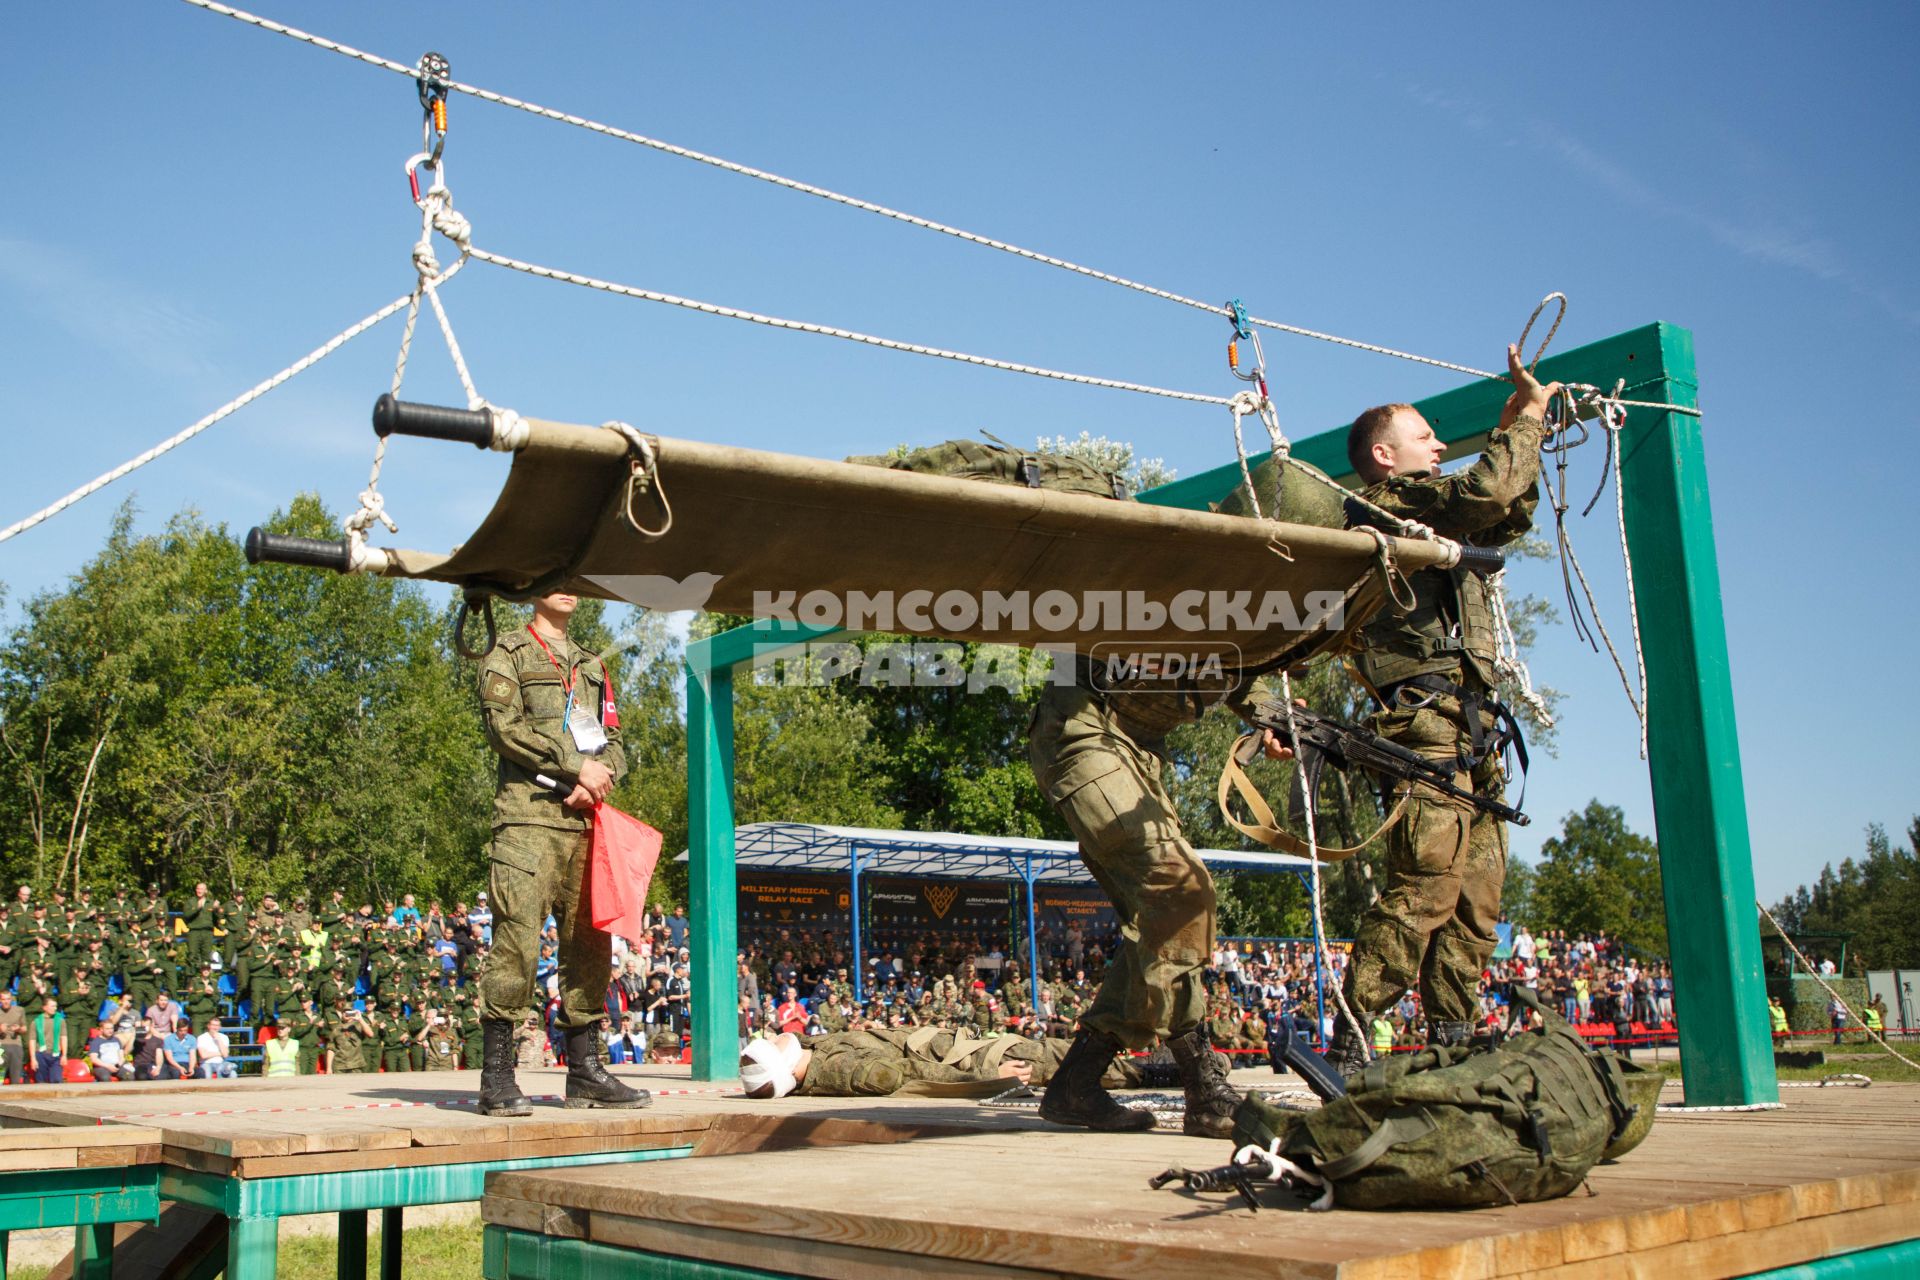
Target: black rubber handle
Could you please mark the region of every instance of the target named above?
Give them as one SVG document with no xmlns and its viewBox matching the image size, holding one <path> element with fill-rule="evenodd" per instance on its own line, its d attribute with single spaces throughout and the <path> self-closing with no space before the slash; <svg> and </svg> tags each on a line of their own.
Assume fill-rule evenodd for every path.
<svg viewBox="0 0 1920 1280">
<path fill-rule="evenodd" d="M 489 448 L 493 438 L 492 415 L 486 409 L 474 410 L 401 401 L 388 394 L 382 394 L 374 406 L 372 420 L 376 434 L 385 437 L 396 434 L 469 443 L 479 448 Z"/>
<path fill-rule="evenodd" d="M 1505 560 L 1504 553 L 1499 549 L 1462 545 L 1459 566 L 1490 575 L 1504 569 Z"/>
<path fill-rule="evenodd" d="M 342 573 L 348 572 L 351 564 L 351 550 L 346 540 L 332 541 L 268 533 L 257 526 L 249 531 L 244 544 L 245 557 L 250 564 L 275 563 L 332 569 Z"/>
</svg>

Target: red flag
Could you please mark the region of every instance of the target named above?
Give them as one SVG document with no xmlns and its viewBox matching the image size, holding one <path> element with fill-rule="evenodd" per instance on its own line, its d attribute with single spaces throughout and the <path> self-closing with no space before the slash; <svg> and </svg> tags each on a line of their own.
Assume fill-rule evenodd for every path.
<svg viewBox="0 0 1920 1280">
<path fill-rule="evenodd" d="M 662 833 L 635 818 L 606 804 L 595 805 L 591 842 L 589 881 L 590 919 L 595 928 L 633 940 L 643 933 L 643 914 L 650 882 L 662 845 Z"/>
</svg>

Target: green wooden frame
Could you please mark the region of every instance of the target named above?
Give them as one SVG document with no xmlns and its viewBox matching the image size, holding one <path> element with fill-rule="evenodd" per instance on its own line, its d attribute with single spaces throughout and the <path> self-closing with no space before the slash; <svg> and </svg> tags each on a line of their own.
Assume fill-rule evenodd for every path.
<svg viewBox="0 0 1920 1280">
<path fill-rule="evenodd" d="M 485 1227 L 482 1276 L 487 1280 L 623 1280 L 640 1274 L 658 1280 L 772 1280 L 779 1274 L 578 1239 L 547 1236 L 490 1223 Z M 1920 1240 L 1829 1256 L 1753 1275 L 1748 1280 L 1904 1280 L 1920 1269 Z"/>
<path fill-rule="evenodd" d="M 626 1280 L 643 1275 L 651 1280 L 779 1280 L 783 1274 L 702 1261 L 573 1238 L 553 1237 L 488 1223 L 484 1235 L 482 1276 L 487 1280 Z"/>
<path fill-rule="evenodd" d="M 75 1229 L 74 1280 L 93 1280 L 110 1275 L 115 1223 L 155 1221 L 160 1213 L 159 1165 L 141 1165 L 12 1172 L 0 1174 L 0 1280 L 5 1276 L 10 1232 L 71 1226 Z"/>
<path fill-rule="evenodd" d="M 1687 1101 L 1692 1105 L 1735 1105 L 1778 1100 L 1762 975 L 1749 836 L 1699 418 L 1667 411 L 1632 409 L 1621 438 L 1625 515 L 1647 667 L 1650 767 L 1678 1008 L 1686 1011 L 1680 1043 Z M 731 1011 L 737 1005 L 733 779 L 732 682 L 734 669 L 772 650 L 832 633 L 793 624 L 762 621 L 688 645 L 690 915 L 698 924 L 693 948 L 692 989 L 700 1008 Z M 1541 361 L 1542 377 L 1609 387 L 1624 378 L 1631 399 L 1693 406 L 1698 394 L 1691 332 L 1658 322 Z M 1511 388 L 1504 381 L 1482 380 L 1417 402 L 1454 457 L 1477 451 Z M 733 1017 L 699 1018 L 694 1032 L 694 1076 L 703 1080 L 731 1080 L 738 1072 Z M 1240 482 L 1237 462 L 1141 494 L 1147 502 L 1203 510 Z M 1343 426 L 1297 442 L 1292 454 L 1338 477 L 1349 476 Z"/>
<path fill-rule="evenodd" d="M 396 1280 L 400 1274 L 400 1240 L 406 1206 L 473 1201 L 483 1198 L 486 1176 L 493 1172 L 641 1162 L 689 1157 L 694 1148 L 687 1145 L 645 1150 L 426 1165 L 258 1178 L 240 1178 L 171 1167 L 159 1168 L 159 1197 L 190 1204 L 224 1215 L 229 1221 L 228 1248 L 224 1258 L 209 1260 L 208 1271 L 224 1270 L 227 1280 L 273 1280 L 277 1262 L 278 1219 L 285 1216 L 332 1212 L 339 1213 L 338 1273 L 342 1280 L 364 1280 L 366 1275 L 368 1211 L 378 1209 L 383 1213 L 380 1274 L 383 1280 Z"/>
</svg>

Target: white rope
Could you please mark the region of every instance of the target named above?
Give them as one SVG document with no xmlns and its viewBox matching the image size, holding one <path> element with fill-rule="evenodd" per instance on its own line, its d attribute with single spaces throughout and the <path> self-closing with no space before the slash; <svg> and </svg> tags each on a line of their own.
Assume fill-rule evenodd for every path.
<svg viewBox="0 0 1920 1280">
<path fill-rule="evenodd" d="M 358 335 L 406 307 L 412 294 L 400 297 L 358 321 L 300 359 L 184 429 L 52 503 L 0 531 L 0 543 L 41 523 L 94 493 L 121 479 L 191 439 L 318 362 Z"/>
<path fill-rule="evenodd" d="M 452 208 L 450 192 L 444 186 L 444 167 L 436 164 L 434 184 L 420 202 L 422 214 L 421 232 L 410 253 L 417 277 L 409 302 L 389 392 L 396 400 L 401 392 L 423 295 L 431 305 L 471 409 L 490 407 L 477 391 L 437 288 L 466 264 L 471 238 L 471 223 Z M 389 441 L 383 434 L 376 438 L 368 485 L 358 496 L 359 508 L 343 520 L 342 527 L 349 546 L 350 565 L 357 571 L 366 560 L 366 535 L 376 522 L 397 534 L 398 525 L 384 507 L 384 498 L 378 488 Z M 433 251 L 432 236 L 437 229 L 462 251 L 452 266 L 442 270 Z"/>
<path fill-rule="evenodd" d="M 1645 668 L 1636 598 L 1632 596 L 1630 552 L 1626 543 L 1623 498 L 1616 494 L 1623 554 L 1627 556 L 1632 629 L 1637 669 L 1642 681 L 1638 692 L 1610 635 L 1567 528 L 1567 511 L 1571 508 L 1565 494 L 1566 455 L 1576 443 L 1565 440 L 1566 432 L 1579 421 L 1579 407 L 1586 404 L 1598 410 L 1600 425 L 1609 435 L 1609 450 L 1617 460 L 1620 453 L 1618 431 L 1624 423 L 1625 410 L 1590 386 L 1573 384 L 1562 387 L 1549 407 L 1549 434 L 1543 449 L 1557 451 L 1560 477 L 1559 489 L 1551 489 L 1558 547 L 1565 569 L 1571 569 L 1571 580 L 1578 582 L 1596 633 L 1613 663 L 1641 731 L 1641 758 L 1645 758 L 1647 712 L 1644 697 Z M 1578 607 L 1568 586 L 1569 606 L 1577 633 L 1582 629 Z"/>
<path fill-rule="evenodd" d="M 896 351 L 1077 384 L 1200 403 L 1228 405 L 1228 398 L 1067 372 L 881 337 L 821 324 L 792 320 L 621 284 L 519 260 L 475 247 L 470 251 L 473 259 L 530 275 L 634 299 L 649 301 L 781 329 L 825 336 Z"/>
<path fill-rule="evenodd" d="M 1228 308 L 835 191 L 462 82 L 449 81 L 448 90 L 808 195 L 1167 301 L 1216 315 L 1231 316 Z M 190 5 L 416 80 L 418 67 L 388 59 L 210 0 L 184 0 Z M 1247 321 L 1261 327 L 1482 378 L 1504 380 L 1503 374 L 1251 315 Z M 1630 402 L 1699 417 L 1699 411 L 1685 406 Z"/>
<path fill-rule="evenodd" d="M 1787 934 L 1769 910 L 1756 899 L 1755 905 L 1766 919 L 1772 925 L 1783 942 L 1807 969 L 1809 974 L 1829 995 L 1836 1004 L 1891 1055 L 1908 1066 L 1920 1071 L 1920 1065 L 1894 1049 L 1882 1034 L 1867 1026 L 1864 1018 L 1857 1015 L 1835 988 L 1828 984 L 1818 971 Z"/>
<path fill-rule="evenodd" d="M 1242 419 L 1257 414 L 1267 430 L 1271 446 L 1270 457 L 1277 460 L 1274 484 L 1274 519 L 1278 520 L 1286 464 L 1290 459 L 1290 443 L 1281 430 L 1271 399 L 1242 390 L 1226 401 L 1233 419 L 1233 434 L 1245 492 L 1253 519 L 1263 518 L 1263 510 L 1255 492 L 1250 468 L 1251 462 L 1244 445 Z M 1296 472 L 1360 506 L 1403 537 L 1445 542 L 1432 527 L 1394 514 L 1315 469 L 1301 465 Z"/>
<path fill-rule="evenodd" d="M 1317 957 L 1323 987 L 1326 973 L 1332 965 L 1323 913 L 1323 897 L 1321 865 L 1318 855 L 1316 821 L 1317 804 L 1313 789 L 1308 785 L 1303 762 L 1295 760 L 1305 802 L 1303 808 L 1305 832 L 1309 851 L 1311 904 L 1316 941 Z M 1370 1036 L 1349 1007 L 1343 981 L 1334 985 L 1334 997 L 1339 1012 L 1355 1030 L 1367 1062 L 1373 1060 Z M 1282 703 L 1285 709 L 1289 740 L 1299 742 L 1290 676 L 1283 667 L 1280 673 L 1282 689 Z"/>
<path fill-rule="evenodd" d="M 1230 398 L 1228 405 L 1233 422 L 1233 436 L 1245 494 L 1248 502 L 1251 517 L 1257 520 L 1264 517 L 1252 477 L 1243 436 L 1243 419 L 1251 413 L 1256 413 L 1262 398 L 1249 391 L 1240 391 Z M 1276 519 L 1278 515 L 1277 491 L 1279 485 L 1276 480 Z"/>
<path fill-rule="evenodd" d="M 1505 567 L 1487 577 L 1488 600 L 1494 624 L 1495 652 L 1495 670 L 1497 677 L 1510 686 L 1518 698 L 1527 706 L 1537 723 L 1544 729 L 1552 728 L 1555 721 L 1545 700 L 1534 687 L 1528 665 L 1522 657 L 1512 628 L 1504 587 Z"/>
<path fill-rule="evenodd" d="M 1616 383 L 1610 408 L 1602 406 L 1601 425 L 1611 433 L 1612 480 L 1616 499 L 1616 515 L 1624 568 L 1639 694 L 1638 699 L 1633 699 L 1640 726 L 1639 759 L 1648 760 L 1649 709 L 1646 665 L 1631 553 L 1624 516 L 1624 492 L 1621 475 L 1623 448 L 1622 432 L 1627 412 L 1617 397 L 1624 386 L 1623 378 Z"/>
<path fill-rule="evenodd" d="M 1297 1164 L 1279 1153 L 1280 1139 L 1274 1138 L 1266 1148 L 1250 1144 L 1237 1149 L 1233 1157 L 1232 1164 L 1248 1167 L 1252 1172 L 1256 1162 L 1264 1162 L 1268 1168 L 1260 1175 L 1264 1180 L 1283 1185 L 1302 1185 L 1322 1191 L 1307 1207 L 1309 1212 L 1325 1212 L 1333 1207 L 1335 1195 L 1333 1186 L 1322 1176 Z"/>
</svg>

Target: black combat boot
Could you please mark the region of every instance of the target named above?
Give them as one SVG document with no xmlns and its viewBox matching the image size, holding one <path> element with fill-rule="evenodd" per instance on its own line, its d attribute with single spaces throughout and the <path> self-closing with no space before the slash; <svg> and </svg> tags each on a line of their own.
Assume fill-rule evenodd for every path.
<svg viewBox="0 0 1920 1280">
<path fill-rule="evenodd" d="M 569 1108 L 639 1108 L 649 1106 L 652 1098 L 647 1091 L 634 1089 L 620 1082 L 607 1072 L 602 1056 L 602 1043 L 596 1027 L 569 1029 L 566 1034 L 565 1047 L 568 1071 L 566 1081 L 564 1105 Z"/>
<path fill-rule="evenodd" d="M 1332 1041 L 1324 1055 L 1328 1068 L 1344 1079 L 1363 1071 L 1369 1062 L 1367 1047 L 1359 1025 L 1344 1014 L 1336 1016 L 1336 1028 Z"/>
<path fill-rule="evenodd" d="M 1109 1132 L 1143 1131 L 1154 1127 L 1155 1120 L 1151 1110 L 1124 1107 L 1101 1086 L 1101 1078 L 1123 1046 L 1111 1035 L 1083 1028 L 1077 1035 L 1046 1089 L 1039 1109 L 1041 1117 L 1053 1123 Z"/>
<path fill-rule="evenodd" d="M 483 1063 L 478 1105 L 482 1114 L 497 1117 L 518 1117 L 532 1114 L 532 1102 L 518 1089 L 515 1076 L 514 1024 L 509 1020 L 488 1020 L 483 1022 Z"/>
<path fill-rule="evenodd" d="M 1189 1136 L 1227 1138 L 1232 1136 L 1234 1113 L 1242 1098 L 1230 1087 L 1226 1059 L 1214 1051 L 1203 1024 L 1197 1025 L 1188 1032 L 1168 1042 L 1180 1071 L 1186 1104 L 1182 1130 Z"/>
</svg>

